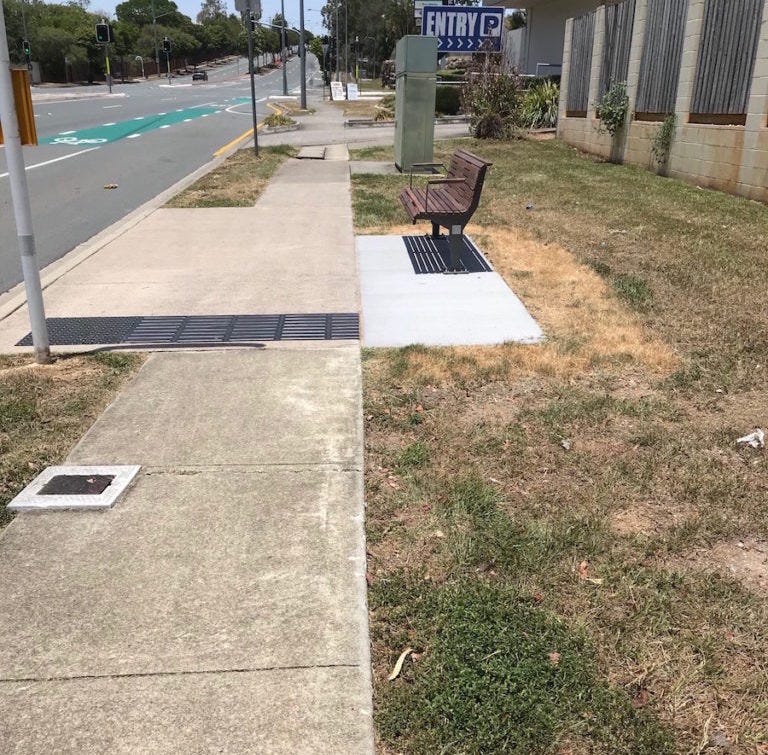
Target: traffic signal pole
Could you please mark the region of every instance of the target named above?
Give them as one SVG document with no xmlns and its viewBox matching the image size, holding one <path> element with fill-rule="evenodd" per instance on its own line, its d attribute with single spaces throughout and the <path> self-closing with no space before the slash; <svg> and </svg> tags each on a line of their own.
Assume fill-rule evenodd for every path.
<svg viewBox="0 0 768 755">
<path fill-rule="evenodd" d="M 3 6 L 0 1 L 0 118 L 2 122 L 6 157 L 17 235 L 31 327 L 35 359 L 39 363 L 44 364 L 50 362 L 50 349 L 39 270 L 37 263 L 28 188 L 11 78 L 10 63 Z"/>
<path fill-rule="evenodd" d="M 284 4 L 284 0 L 281 0 L 281 55 L 282 67 L 283 89 L 283 95 L 287 96 L 288 94 L 286 62 L 286 25 Z"/>
</svg>

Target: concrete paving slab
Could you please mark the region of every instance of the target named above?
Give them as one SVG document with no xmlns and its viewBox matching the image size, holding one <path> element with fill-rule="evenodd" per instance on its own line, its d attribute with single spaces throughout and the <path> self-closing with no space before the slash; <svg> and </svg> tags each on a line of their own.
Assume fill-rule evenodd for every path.
<svg viewBox="0 0 768 755">
<path fill-rule="evenodd" d="M 463 345 L 489 345 L 511 341 L 536 344 L 543 336 L 541 329 L 503 279 L 495 272 L 457 275 L 415 274 L 401 236 L 359 236 L 356 241 L 361 285 L 363 340 L 365 346 L 395 347 L 417 344 L 436 346 Z"/>
<path fill-rule="evenodd" d="M 332 464 L 361 466 L 362 439 L 356 424 L 360 390 L 359 349 L 344 347 L 313 351 L 310 357 L 304 350 L 235 350 L 199 353 L 164 353 L 151 356 L 134 381 L 122 393 L 119 400 L 108 408 L 69 456 L 68 463 L 87 464 L 132 463 L 144 466 L 286 464 Z M 212 422 L 217 416 L 227 421 Z"/>
<path fill-rule="evenodd" d="M 296 156 L 299 159 L 309 159 L 320 160 L 324 159 L 325 153 L 325 146 L 307 146 L 301 148 Z"/>
<path fill-rule="evenodd" d="M 350 162 L 350 171 L 352 175 L 402 175 L 397 168 L 392 162 L 380 161 L 374 161 L 354 160 Z"/>
<path fill-rule="evenodd" d="M 120 505 L 109 512 L 21 514 L 0 540 L 4 588 L 0 595 L 0 679 L 13 680 L 123 674 L 172 673 L 305 666 L 358 665 L 366 660 L 357 619 L 364 610 L 364 555 L 355 544 L 361 527 L 362 495 L 356 474 L 326 470 L 180 470 L 141 474 Z"/>
<path fill-rule="evenodd" d="M 0 731 L 5 755 L 71 754 L 92 753 L 175 755 L 182 753 L 255 753 L 273 755 L 361 753 L 372 752 L 371 712 L 349 703 L 351 699 L 363 699 L 369 691 L 358 668 L 329 668 L 120 678 L 98 678 L 39 683 L 0 683 Z"/>
<path fill-rule="evenodd" d="M 329 145 L 325 148 L 324 159 L 330 161 L 349 161 L 349 153 L 346 144 L 337 144 L 335 145 Z"/>
</svg>

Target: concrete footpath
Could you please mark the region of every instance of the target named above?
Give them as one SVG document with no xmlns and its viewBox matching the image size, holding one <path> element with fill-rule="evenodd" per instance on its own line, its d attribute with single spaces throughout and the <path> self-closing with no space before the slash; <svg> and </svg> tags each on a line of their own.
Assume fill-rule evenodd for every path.
<svg viewBox="0 0 768 755">
<path fill-rule="evenodd" d="M 259 348 L 155 352 L 72 452 L 68 464 L 142 464 L 136 483 L 111 511 L 20 514 L 0 536 L 3 587 L 0 591 L 0 749 L 3 753 L 82 752 L 369 753 L 373 750 L 363 517 L 361 374 L 359 342 L 325 342 Z M 145 314 L 211 314 L 360 311 L 347 162 L 290 160 L 280 169 L 255 208 L 156 211 L 57 280 L 45 291 L 50 316 Z M 6 351 L 27 329 L 23 308 L 0 323 L 1 347 Z"/>
</svg>

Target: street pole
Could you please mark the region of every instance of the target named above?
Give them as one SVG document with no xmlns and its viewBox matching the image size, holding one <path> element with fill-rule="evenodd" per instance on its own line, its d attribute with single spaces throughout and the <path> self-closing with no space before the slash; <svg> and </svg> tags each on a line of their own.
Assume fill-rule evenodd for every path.
<svg viewBox="0 0 768 755">
<path fill-rule="evenodd" d="M 336 7 L 336 81 L 340 82 L 340 63 L 341 59 L 340 36 L 340 23 L 339 16 L 340 0 L 337 0 Z"/>
<path fill-rule="evenodd" d="M 284 0 L 281 0 L 281 53 L 282 67 L 283 89 L 283 95 L 288 96 L 286 61 L 286 25 L 284 4 Z"/>
<path fill-rule="evenodd" d="M 108 42 L 105 46 L 105 59 L 106 77 L 108 87 L 110 95 L 112 92 L 112 80 L 110 64 L 109 49 L 109 45 Z"/>
<path fill-rule="evenodd" d="M 307 110 L 306 75 L 306 58 L 305 33 L 304 0 L 300 0 L 300 43 L 301 65 L 301 86 L 300 84 L 301 100 L 300 104 L 302 110 Z"/>
<path fill-rule="evenodd" d="M 257 125 L 257 119 L 255 89 L 253 57 L 253 27 L 251 5 L 251 0 L 246 0 L 247 41 L 248 45 L 248 60 L 250 80 L 253 131 L 254 147 L 255 157 L 259 156 Z"/>
<path fill-rule="evenodd" d="M 345 5 L 345 83 L 348 84 L 349 72 L 349 35 L 348 14 L 349 0 L 346 0 Z"/>
<path fill-rule="evenodd" d="M 151 0 L 152 25 L 155 56 L 155 60 L 157 75 L 160 79 L 159 56 L 159 50 L 157 38 L 157 32 L 156 23 L 157 17 L 155 13 L 155 5 L 154 0 Z"/>
<path fill-rule="evenodd" d="M 39 271 L 37 263 L 29 197 L 24 160 L 13 92 L 3 5 L 0 1 L 0 120 L 3 124 L 6 162 L 7 166 L 23 275 L 25 285 L 35 358 L 38 363 L 43 364 L 50 362 L 50 348 Z"/>
<path fill-rule="evenodd" d="M 171 75 L 170 62 L 170 51 L 168 51 L 167 53 L 166 51 L 167 63 L 167 76 L 169 84 L 170 86 L 172 83 Z"/>
</svg>

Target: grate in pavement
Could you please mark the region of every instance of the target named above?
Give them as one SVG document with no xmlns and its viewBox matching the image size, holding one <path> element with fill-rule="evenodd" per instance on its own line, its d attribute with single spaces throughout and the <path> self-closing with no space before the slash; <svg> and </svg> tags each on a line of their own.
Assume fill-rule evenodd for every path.
<svg viewBox="0 0 768 755">
<path fill-rule="evenodd" d="M 426 236 L 404 236 L 403 238 L 411 263 L 416 274 L 425 274 L 444 273 L 448 269 L 450 261 L 450 251 L 448 237 L 443 237 L 435 239 L 428 235 Z M 463 247 L 460 258 L 464 271 L 470 273 L 491 272 L 492 269 L 480 251 L 466 236 L 462 236 Z"/>
<path fill-rule="evenodd" d="M 297 340 L 355 340 L 359 338 L 359 317 L 357 313 L 314 313 L 306 314 L 193 316 L 101 317 L 47 318 L 50 343 L 55 346 L 111 344 L 195 346 L 229 344 L 242 344 L 266 341 Z M 31 334 L 27 334 L 17 345 L 28 346 L 32 344 Z"/>
<path fill-rule="evenodd" d="M 115 475 L 75 475 L 61 474 L 53 477 L 39 489 L 38 495 L 101 495 L 115 478 Z"/>
</svg>

